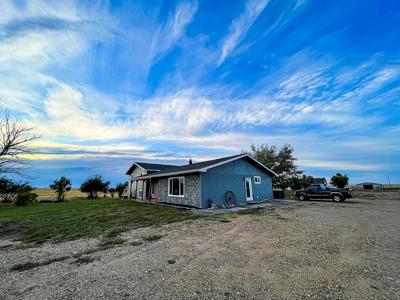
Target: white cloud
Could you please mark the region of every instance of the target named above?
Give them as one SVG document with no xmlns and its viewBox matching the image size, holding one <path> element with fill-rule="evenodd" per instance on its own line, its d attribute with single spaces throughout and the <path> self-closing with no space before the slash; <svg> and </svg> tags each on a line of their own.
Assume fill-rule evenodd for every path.
<svg viewBox="0 0 400 300">
<path fill-rule="evenodd" d="M 258 17 L 267 5 L 270 0 L 249 0 L 246 4 L 244 12 L 236 19 L 232 23 L 228 34 L 225 38 L 223 42 L 221 53 L 219 60 L 219 64 L 223 63 L 225 59 L 234 49 L 241 41 Z"/>
<path fill-rule="evenodd" d="M 53 66 L 61 67 L 66 66 L 72 61 L 85 54 L 94 42 L 101 41 L 110 37 L 115 27 L 114 21 L 108 16 L 104 7 L 93 2 L 86 6 L 81 6 L 76 1 L 58 2 L 28 1 L 21 7 L 10 1 L 1 1 L 0 8 L 1 14 L 0 23 L 0 98 L 5 105 L 12 110 L 28 116 L 34 116 L 41 113 L 45 97 L 44 92 L 54 84 L 55 79 L 48 75 Z"/>
<path fill-rule="evenodd" d="M 196 12 L 198 7 L 197 2 L 182 2 L 177 5 L 175 9 L 168 17 L 167 21 L 156 30 L 158 31 L 155 32 L 151 42 L 150 55 L 151 55 L 150 62 L 153 63 L 159 60 L 174 47 L 181 37 L 183 36 L 187 26 L 192 20 Z"/>
<path fill-rule="evenodd" d="M 378 164 L 358 163 L 346 161 L 339 161 L 325 160 L 327 159 L 321 160 L 309 160 L 301 159 L 296 162 L 303 168 L 310 167 L 314 169 L 330 169 L 346 171 L 352 170 L 353 171 L 375 171 L 387 169 L 387 165 L 383 164 Z"/>
</svg>

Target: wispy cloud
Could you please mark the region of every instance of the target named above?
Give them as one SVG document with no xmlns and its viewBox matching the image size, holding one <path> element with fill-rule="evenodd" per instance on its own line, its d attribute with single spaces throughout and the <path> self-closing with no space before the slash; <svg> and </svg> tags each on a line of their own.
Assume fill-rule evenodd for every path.
<svg viewBox="0 0 400 300">
<path fill-rule="evenodd" d="M 392 42 L 385 43 L 385 36 L 391 31 L 373 27 L 381 33 L 379 46 L 367 37 L 362 40 L 351 32 L 368 32 L 358 20 L 345 19 L 352 11 L 335 15 L 336 4 L 329 2 L 329 27 L 324 20 L 326 12 L 320 10 L 317 2 L 299 0 L 267 1 L 248 0 L 245 4 L 224 7 L 224 13 L 216 15 L 207 2 L 189 1 L 163 4 L 162 8 L 153 2 L 126 2 L 121 6 L 108 2 L 67 1 L 63 2 L 30 1 L 24 2 L 0 1 L 0 54 L 0 104 L 8 106 L 17 117 L 43 137 L 37 157 L 42 164 L 52 160 L 128 159 L 132 157 L 149 160 L 179 160 L 191 156 L 201 159 L 236 153 L 253 143 L 294 144 L 302 169 L 327 171 L 340 168 L 361 172 L 383 172 L 383 168 L 393 169 L 400 163 L 396 157 L 398 147 L 399 79 L 399 59 Z M 341 4 L 340 9 L 348 7 L 356 11 L 354 4 Z"/>
<path fill-rule="evenodd" d="M 269 0 L 250 0 L 246 3 L 244 12 L 236 19 L 232 21 L 228 34 L 225 38 L 222 44 L 221 54 L 218 63 L 222 64 L 227 56 L 230 54 L 241 41 L 247 32 L 267 5 Z"/>
<path fill-rule="evenodd" d="M 197 10 L 198 6 L 197 2 L 193 1 L 194 2 L 183 2 L 178 4 L 175 9 L 168 17 L 166 21 L 157 31 L 152 41 L 151 48 L 152 62 L 156 61 L 162 58 L 176 43 L 183 35 L 187 26 L 192 20 Z"/>
</svg>

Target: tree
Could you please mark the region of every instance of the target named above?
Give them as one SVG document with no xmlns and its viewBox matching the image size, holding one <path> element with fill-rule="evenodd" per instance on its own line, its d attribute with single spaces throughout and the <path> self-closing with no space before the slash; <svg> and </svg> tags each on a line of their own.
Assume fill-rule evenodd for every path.
<svg viewBox="0 0 400 300">
<path fill-rule="evenodd" d="M 343 188 L 347 185 L 348 185 L 349 180 L 348 176 L 344 175 L 343 175 L 340 173 L 336 173 L 336 175 L 335 175 L 331 178 L 330 183 L 331 184 L 339 188 Z"/>
<path fill-rule="evenodd" d="M 112 198 L 114 198 L 114 197 L 116 190 L 115 188 L 109 188 L 109 190 L 108 190 Z"/>
<path fill-rule="evenodd" d="M 5 203 L 9 203 L 13 202 L 18 191 L 21 186 L 21 184 L 17 183 L 10 179 L 5 177 L 1 177 L 0 180 L 0 198 L 1 202 Z"/>
<path fill-rule="evenodd" d="M 304 175 L 300 176 L 295 176 L 290 178 L 290 182 L 289 186 L 294 190 L 302 189 L 306 188 L 313 183 L 313 179 L 315 179 L 311 176 Z"/>
<path fill-rule="evenodd" d="M 292 177 L 297 177 L 302 173 L 295 164 L 296 159 L 294 156 L 294 150 L 292 146 L 288 144 L 279 149 L 273 145 L 272 146 L 264 145 L 256 146 L 253 144 L 250 149 L 247 153 L 279 175 L 273 177 L 273 186 L 277 188 L 285 189 L 290 185 L 290 181 Z"/>
<path fill-rule="evenodd" d="M 118 194 L 118 197 L 121 198 L 122 198 L 123 194 L 127 188 L 128 186 L 128 182 L 124 182 L 126 183 L 121 183 L 117 184 L 116 188 L 115 189 Z"/>
<path fill-rule="evenodd" d="M 50 185 L 50 189 L 51 189 L 56 193 L 57 197 L 57 202 L 62 202 L 64 201 L 65 193 L 71 190 L 72 186 L 71 185 L 71 181 L 70 179 L 63 176 L 53 182 L 54 183 Z"/>
<path fill-rule="evenodd" d="M 23 174 L 23 168 L 29 163 L 25 156 L 34 153 L 35 149 L 30 147 L 31 143 L 40 137 L 31 134 L 31 129 L 24 126 L 18 122 L 10 119 L 9 112 L 5 109 L 3 115 L 0 121 L 0 174 L 14 174 L 22 176 Z"/>
<path fill-rule="evenodd" d="M 109 183 L 108 181 L 103 181 L 102 177 L 100 176 L 95 176 L 93 177 L 88 179 L 83 183 L 82 184 L 80 188 L 81 192 L 87 193 L 88 195 L 88 199 L 93 199 L 97 198 L 97 193 L 106 191 L 108 189 Z"/>
</svg>

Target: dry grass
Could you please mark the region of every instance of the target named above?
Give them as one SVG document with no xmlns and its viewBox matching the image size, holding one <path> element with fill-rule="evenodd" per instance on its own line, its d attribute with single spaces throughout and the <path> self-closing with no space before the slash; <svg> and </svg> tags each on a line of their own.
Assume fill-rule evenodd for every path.
<svg viewBox="0 0 400 300">
<path fill-rule="evenodd" d="M 55 195 L 54 191 L 48 188 L 37 188 L 33 191 L 38 194 L 38 201 L 54 201 L 56 196 Z M 65 200 L 75 200 L 80 199 L 78 200 L 86 199 L 88 194 L 80 192 L 79 188 L 73 188 L 68 192 L 67 192 L 65 196 Z M 99 198 L 103 198 L 103 194 L 99 192 Z M 107 198 L 111 198 L 111 194 L 106 194 Z M 114 196 L 114 198 L 118 198 L 117 192 Z"/>
<path fill-rule="evenodd" d="M 54 191 L 48 188 L 38 188 L 33 191 L 38 194 L 38 201 L 48 201 L 55 200 L 56 195 L 55 195 Z M 65 198 L 67 200 L 78 199 L 82 199 L 87 197 L 85 193 L 79 192 L 81 191 L 77 188 L 73 188 L 68 192 L 66 193 Z"/>
</svg>

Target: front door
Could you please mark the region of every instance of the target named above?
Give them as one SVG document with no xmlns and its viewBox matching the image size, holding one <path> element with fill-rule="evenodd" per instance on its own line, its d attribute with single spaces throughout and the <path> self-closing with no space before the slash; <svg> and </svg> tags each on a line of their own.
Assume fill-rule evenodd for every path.
<svg viewBox="0 0 400 300">
<path fill-rule="evenodd" d="M 252 184 L 251 178 L 245 178 L 245 187 L 246 197 L 246 201 L 253 201 L 253 197 Z"/>
</svg>

